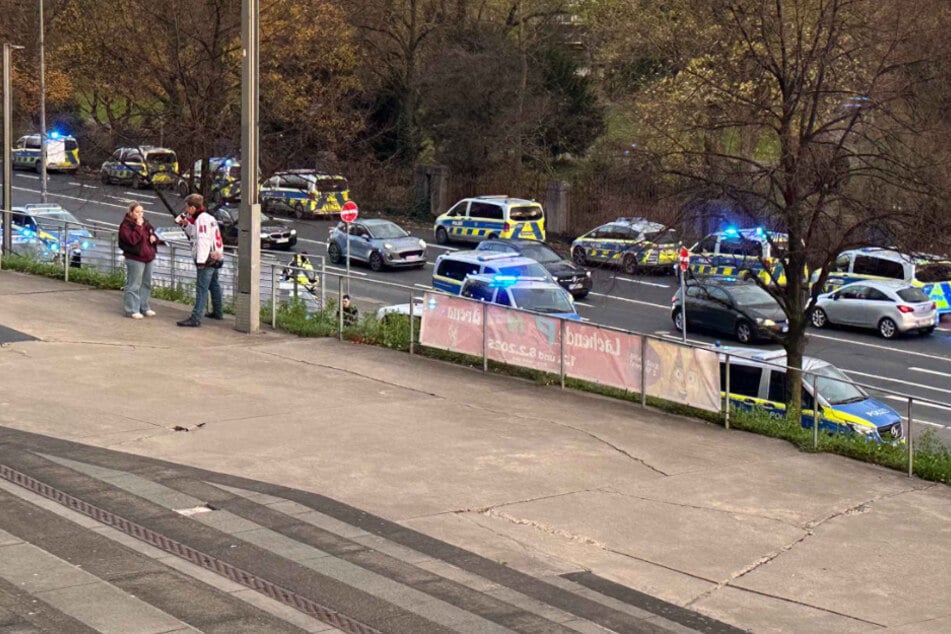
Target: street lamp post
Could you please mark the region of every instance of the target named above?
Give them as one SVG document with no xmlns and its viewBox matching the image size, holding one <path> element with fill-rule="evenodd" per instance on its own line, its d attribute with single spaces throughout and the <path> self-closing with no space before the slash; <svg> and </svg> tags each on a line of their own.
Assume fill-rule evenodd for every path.
<svg viewBox="0 0 951 634">
<path fill-rule="evenodd" d="M 39 49 L 40 65 L 39 88 L 40 122 L 40 139 L 41 143 L 40 156 L 41 186 L 41 201 L 46 204 L 48 200 L 47 192 L 48 188 L 47 169 L 47 146 L 45 96 L 45 35 L 44 12 L 44 0 L 39 0 Z"/>
<path fill-rule="evenodd" d="M 257 179 L 259 156 L 258 110 L 259 106 L 259 0 L 241 0 L 242 24 L 241 161 L 241 205 L 238 221 L 238 292 L 235 298 L 235 330 L 251 334 L 256 333 L 260 330 L 260 220 L 261 212 Z"/>
<path fill-rule="evenodd" d="M 11 63 L 12 51 L 23 47 L 4 42 L 3 47 L 3 164 L 3 208 L 2 252 L 4 256 L 10 253 L 12 245 L 12 188 L 11 184 L 12 172 L 12 74 Z"/>
</svg>

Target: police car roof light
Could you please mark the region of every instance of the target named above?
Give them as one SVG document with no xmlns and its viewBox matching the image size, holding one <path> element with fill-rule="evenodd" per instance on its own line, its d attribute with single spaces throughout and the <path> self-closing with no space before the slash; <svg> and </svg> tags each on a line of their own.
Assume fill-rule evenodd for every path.
<svg viewBox="0 0 951 634">
<path fill-rule="evenodd" d="M 735 226 L 731 226 L 726 228 L 723 232 L 724 235 L 731 236 L 736 236 L 740 234 L 738 230 Z"/>
<path fill-rule="evenodd" d="M 519 281 L 518 276 L 506 275 L 495 275 L 491 281 L 490 286 L 498 288 L 507 288 L 513 285 Z"/>
</svg>

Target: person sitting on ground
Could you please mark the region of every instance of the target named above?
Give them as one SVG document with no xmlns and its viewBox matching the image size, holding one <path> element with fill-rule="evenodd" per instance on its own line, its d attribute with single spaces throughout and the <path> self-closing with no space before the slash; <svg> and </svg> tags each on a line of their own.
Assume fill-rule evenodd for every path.
<svg viewBox="0 0 951 634">
<path fill-rule="evenodd" d="M 342 302 L 343 322 L 345 327 L 349 327 L 354 325 L 358 322 L 359 314 L 358 309 L 352 305 L 349 294 L 344 294 L 342 298 Z"/>
</svg>

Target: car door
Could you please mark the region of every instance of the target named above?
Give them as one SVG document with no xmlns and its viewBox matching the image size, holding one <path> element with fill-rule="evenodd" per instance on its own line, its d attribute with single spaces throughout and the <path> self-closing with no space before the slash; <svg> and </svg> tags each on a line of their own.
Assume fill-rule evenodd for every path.
<svg viewBox="0 0 951 634">
<path fill-rule="evenodd" d="M 451 239 L 456 240 L 462 239 L 465 224 L 469 201 L 462 201 L 458 203 L 447 212 L 447 217 L 449 221 L 446 227 L 448 233 Z"/>
<path fill-rule="evenodd" d="M 733 298 L 727 291 L 721 288 L 712 286 L 707 288 L 709 300 L 708 301 L 709 306 L 707 311 L 708 321 L 708 326 L 722 333 L 731 334 L 733 333 L 736 318 Z"/>
<path fill-rule="evenodd" d="M 841 290 L 838 294 L 838 300 L 834 301 L 835 307 L 835 311 L 837 318 L 833 321 L 846 325 L 859 325 L 861 322 L 861 313 L 867 309 L 867 304 L 866 299 L 869 289 L 863 285 L 853 285 Z"/>
<path fill-rule="evenodd" d="M 695 284 L 686 286 L 686 291 L 685 314 L 688 326 L 698 328 L 704 328 L 708 326 L 709 320 L 708 309 L 709 311 L 709 298 L 705 287 Z"/>
<path fill-rule="evenodd" d="M 877 289 L 872 287 L 868 287 L 864 299 L 860 300 L 856 303 L 855 321 L 855 325 L 863 327 L 876 328 L 880 319 L 892 312 L 888 308 L 894 306 L 894 302 L 886 295 Z"/>
<path fill-rule="evenodd" d="M 372 248 L 369 231 L 365 226 L 359 223 L 352 223 L 351 227 L 350 246 L 353 258 L 363 261 L 368 261 Z"/>
<path fill-rule="evenodd" d="M 123 149 L 117 149 L 112 155 L 105 165 L 105 170 L 109 177 L 115 179 L 119 178 L 119 170 L 121 167 L 121 162 Z"/>
</svg>

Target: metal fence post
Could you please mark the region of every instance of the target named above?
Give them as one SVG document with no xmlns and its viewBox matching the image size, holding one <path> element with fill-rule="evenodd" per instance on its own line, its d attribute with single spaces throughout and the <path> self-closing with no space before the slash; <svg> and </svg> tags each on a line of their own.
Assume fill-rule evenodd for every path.
<svg viewBox="0 0 951 634">
<path fill-rule="evenodd" d="M 295 300 L 298 299 L 298 271 L 296 268 L 292 268 L 293 282 L 293 297 Z"/>
<path fill-rule="evenodd" d="M 64 221 L 64 230 L 63 234 L 62 247 L 64 266 L 64 281 L 69 282 L 69 272 L 71 256 L 68 237 L 69 235 L 69 223 Z"/>
<path fill-rule="evenodd" d="M 730 355 L 728 352 L 725 356 L 725 362 L 726 366 L 725 371 L 725 382 L 724 403 L 725 429 L 730 430 L 730 411 L 731 407 L 730 392 Z"/>
<path fill-rule="evenodd" d="M 906 440 L 908 456 L 908 477 L 913 477 L 913 449 L 912 426 L 913 419 L 912 416 L 912 408 L 913 398 L 909 396 L 908 399 L 908 414 L 907 412 L 908 427 Z"/>
<path fill-rule="evenodd" d="M 487 348 L 487 304 L 483 303 L 482 306 L 482 346 L 483 368 L 483 372 L 487 373 L 488 369 Z"/>
<path fill-rule="evenodd" d="M 413 292 L 410 290 L 409 303 L 409 353 L 414 355 L 414 331 L 415 327 L 414 320 L 414 311 Z"/>
<path fill-rule="evenodd" d="M 117 252 L 117 233 L 110 233 L 110 239 L 109 237 L 110 245 L 110 256 L 111 272 L 116 272 L 118 266 L 116 250 Z"/>
<path fill-rule="evenodd" d="M 565 354 L 565 342 L 566 320 L 561 319 L 559 320 L 560 326 L 560 383 L 561 389 L 565 388 L 566 369 Z"/>
<path fill-rule="evenodd" d="M 813 386 L 813 431 L 814 449 L 818 450 L 819 431 L 820 419 L 820 410 L 819 397 L 817 387 L 818 374 L 813 373 L 812 388 Z"/>
<path fill-rule="evenodd" d="M 320 291 L 321 309 L 324 309 L 326 306 L 326 293 L 325 289 L 326 275 L 326 261 L 324 257 L 321 257 L 320 282 Z"/>
<path fill-rule="evenodd" d="M 271 311 L 271 324 L 272 328 L 276 328 L 276 273 L 275 266 L 272 262 L 270 265 L 271 299 L 270 305 Z"/>
<path fill-rule="evenodd" d="M 646 408 L 646 359 L 647 339 L 646 335 L 642 335 L 640 341 L 641 345 L 640 356 L 640 396 L 641 406 Z"/>
<path fill-rule="evenodd" d="M 338 302 L 337 306 L 338 310 L 338 337 L 341 342 L 343 340 L 344 316 L 342 304 L 343 290 L 343 277 L 338 275 Z M 295 289 L 296 291 L 296 284 Z"/>
</svg>

